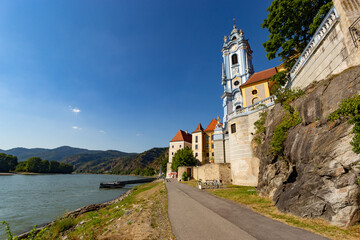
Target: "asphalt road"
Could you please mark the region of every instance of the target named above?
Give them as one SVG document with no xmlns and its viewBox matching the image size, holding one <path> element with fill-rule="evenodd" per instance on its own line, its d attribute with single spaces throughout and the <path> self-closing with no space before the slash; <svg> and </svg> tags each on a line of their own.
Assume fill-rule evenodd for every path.
<svg viewBox="0 0 360 240">
<path fill-rule="evenodd" d="M 220 240 L 229 240 L 233 239 L 242 240 L 252 240 L 256 239 L 263 240 L 325 240 L 326 238 L 301 229 L 289 226 L 285 224 L 260 215 L 241 205 L 228 200 L 216 197 L 206 192 L 178 182 L 175 180 L 166 183 L 168 194 L 168 212 L 173 232 L 178 240 L 199 240 L 204 239 L 209 240 L 213 239 Z"/>
</svg>

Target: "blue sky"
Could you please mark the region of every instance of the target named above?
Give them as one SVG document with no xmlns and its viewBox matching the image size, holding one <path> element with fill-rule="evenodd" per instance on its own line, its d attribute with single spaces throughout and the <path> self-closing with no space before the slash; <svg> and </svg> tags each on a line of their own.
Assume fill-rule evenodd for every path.
<svg viewBox="0 0 360 240">
<path fill-rule="evenodd" d="M 200 121 L 204 127 L 219 114 L 222 118 L 221 96 L 223 89 L 221 85 L 221 50 L 224 35 L 229 35 L 232 29 L 232 19 L 236 18 L 237 27 L 243 29 L 253 51 L 253 63 L 256 72 L 278 65 L 278 60 L 267 61 L 262 43 L 267 40 L 268 32 L 259 26 L 267 15 L 266 8 L 271 4 L 270 0 L 236 1 L 195 0 L 191 1 L 177 0 L 158 0 L 76 1 L 10 1 L 0 1 L 0 149 L 18 147 L 35 147 L 54 148 L 64 145 L 92 149 L 113 149 L 128 152 L 139 152 L 155 147 L 165 147 L 179 129 L 193 131 Z"/>
</svg>

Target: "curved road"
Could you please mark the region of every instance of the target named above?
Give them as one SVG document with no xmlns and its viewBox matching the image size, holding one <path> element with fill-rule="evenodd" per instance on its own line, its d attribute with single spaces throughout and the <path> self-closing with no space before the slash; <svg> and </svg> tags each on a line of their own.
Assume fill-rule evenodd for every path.
<svg viewBox="0 0 360 240">
<path fill-rule="evenodd" d="M 173 232 L 178 240 L 199 240 L 204 239 L 229 240 L 233 239 L 242 240 L 253 240 L 257 239 L 262 240 L 325 240 L 326 238 L 304 230 L 286 225 L 286 224 L 276 221 L 256 213 L 249 209 L 231 201 L 219 198 L 210 194 L 187 185 L 179 183 L 175 180 L 166 183 L 168 194 L 168 212 Z"/>
</svg>

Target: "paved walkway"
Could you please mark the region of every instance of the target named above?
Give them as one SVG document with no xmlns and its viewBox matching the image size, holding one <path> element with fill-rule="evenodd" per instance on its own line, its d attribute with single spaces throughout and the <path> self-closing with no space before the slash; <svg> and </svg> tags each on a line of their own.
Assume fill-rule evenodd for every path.
<svg viewBox="0 0 360 240">
<path fill-rule="evenodd" d="M 247 208 L 228 200 L 216 197 L 206 192 L 178 182 L 175 180 L 166 183 L 168 194 L 168 212 L 173 232 L 178 240 L 199 240 L 204 239 L 209 240 L 213 239 L 220 240 L 229 240 L 233 239 L 242 240 L 252 240 L 256 239 L 263 240 L 325 240 L 326 238 L 301 229 L 292 227 L 282 223 L 260 215 Z"/>
</svg>

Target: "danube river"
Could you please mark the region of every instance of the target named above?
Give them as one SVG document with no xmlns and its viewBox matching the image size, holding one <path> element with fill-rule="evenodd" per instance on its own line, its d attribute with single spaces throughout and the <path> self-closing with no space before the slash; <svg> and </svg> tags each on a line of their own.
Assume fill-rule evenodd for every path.
<svg viewBox="0 0 360 240">
<path fill-rule="evenodd" d="M 92 174 L 75 174 L 35 175 L 17 175 L 0 176 L 0 221 L 7 221 L 10 225 L 12 232 L 18 234 L 31 229 L 35 225 L 43 225 L 59 217 L 65 213 L 90 204 L 97 203 L 101 203 L 115 199 L 132 187 L 131 185 L 121 189 L 99 189 L 99 183 L 102 182 L 114 181 L 118 179 L 123 180 L 137 179 L 140 177 L 131 176 L 127 176 Z M 0 225 L 0 239 L 5 239 L 5 227 Z"/>
</svg>

